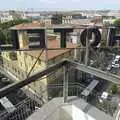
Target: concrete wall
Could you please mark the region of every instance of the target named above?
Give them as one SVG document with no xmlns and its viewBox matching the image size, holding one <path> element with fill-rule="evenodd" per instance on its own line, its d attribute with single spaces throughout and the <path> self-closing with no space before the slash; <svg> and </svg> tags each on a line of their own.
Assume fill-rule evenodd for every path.
<svg viewBox="0 0 120 120">
<path fill-rule="evenodd" d="M 34 57 L 29 55 L 24 52 L 19 52 L 17 53 L 18 59 L 18 64 L 21 69 L 26 71 L 27 75 L 28 74 L 35 62 L 37 58 Z M 44 99 L 47 99 L 47 80 L 45 77 L 44 79 L 38 80 L 30 84 L 29 87 L 34 91 L 40 96 L 44 96 Z M 40 60 L 39 59 L 39 63 L 38 61 L 35 66 L 30 75 L 37 73 L 37 72 L 42 70 L 45 69 L 46 65 L 45 62 L 44 62 Z"/>
<path fill-rule="evenodd" d="M 72 106 L 67 105 L 69 106 L 67 107 L 65 106 L 59 107 L 54 111 L 56 112 L 51 113 L 48 117 L 47 115 L 47 119 L 45 118 L 47 120 L 72 120 Z"/>
<path fill-rule="evenodd" d="M 45 120 L 61 120 L 59 119 L 60 117 L 60 109 L 57 109 L 53 114 L 52 112 L 51 116 L 47 116 L 49 117 Z M 63 120 L 64 120 L 64 119 L 63 118 Z"/>
<path fill-rule="evenodd" d="M 26 70 L 28 72 L 29 72 L 31 68 L 34 64 L 37 58 L 36 58 L 32 56 L 27 53 L 23 52 L 17 52 L 18 62 L 19 67 L 21 67 L 21 69 Z M 37 72 L 44 69 L 46 66 L 45 62 L 40 60 L 36 63 L 36 64 L 32 72 L 33 73 Z"/>
<path fill-rule="evenodd" d="M 47 115 L 47 119 L 45 120 L 97 120 L 88 115 L 78 108 L 76 106 L 72 105 L 65 105 L 63 106 L 58 108 L 55 112 L 48 116 Z"/>
<path fill-rule="evenodd" d="M 70 105 L 71 106 L 67 105 L 69 106 L 64 106 L 60 108 L 60 114 L 59 112 L 60 115 L 59 120 L 73 120 L 72 117 L 72 106 Z"/>
<path fill-rule="evenodd" d="M 85 113 L 81 110 L 75 106 L 72 106 L 72 120 L 97 120 L 93 118 Z"/>
</svg>

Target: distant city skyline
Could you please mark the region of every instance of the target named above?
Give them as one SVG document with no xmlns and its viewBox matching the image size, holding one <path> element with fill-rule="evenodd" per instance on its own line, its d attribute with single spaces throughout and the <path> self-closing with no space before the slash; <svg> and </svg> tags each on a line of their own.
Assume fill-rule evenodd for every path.
<svg viewBox="0 0 120 120">
<path fill-rule="evenodd" d="M 93 10 L 98 9 L 96 10 L 105 9 L 109 9 L 113 10 L 120 9 L 120 0 L 2 0 L 0 4 L 0 10 L 11 9 L 20 10 L 18 9 L 23 9 L 28 10 L 26 9 L 33 10 L 31 9 L 40 10 L 83 10 L 81 9 L 87 10 L 91 10 L 91 9 Z"/>
</svg>

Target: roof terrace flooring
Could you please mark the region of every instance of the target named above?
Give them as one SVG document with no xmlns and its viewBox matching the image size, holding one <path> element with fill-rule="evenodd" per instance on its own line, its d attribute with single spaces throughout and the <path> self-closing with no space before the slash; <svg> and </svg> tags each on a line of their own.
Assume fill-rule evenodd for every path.
<svg viewBox="0 0 120 120">
<path fill-rule="evenodd" d="M 31 115 L 27 120 L 50 120 L 50 118 L 54 116 L 54 115 L 57 111 L 57 110 L 61 109 L 60 110 L 57 115 L 59 116 L 55 116 L 56 120 L 62 120 L 60 119 L 61 115 L 60 116 L 61 112 L 60 111 L 64 109 L 64 114 L 65 114 L 67 115 L 66 120 L 68 120 L 68 117 L 68 116 L 72 116 L 70 117 L 69 118 L 73 117 L 74 115 L 74 118 L 78 118 L 79 115 L 79 119 L 86 120 L 87 117 L 87 120 L 112 120 L 113 118 L 111 116 L 107 115 L 103 112 L 93 106 L 89 104 L 84 100 L 76 97 L 77 96 L 72 96 L 68 98 L 71 99 L 69 102 L 64 104 L 63 99 L 62 97 L 56 98 L 55 98 L 46 104 L 38 110 Z M 76 112 L 76 114 L 73 113 L 75 112 L 73 108 L 77 108 L 76 110 L 80 111 L 85 115 L 79 114 L 79 112 Z M 64 116 L 66 115 L 64 115 L 62 115 Z M 69 113 L 70 112 L 72 113 Z M 70 114 L 67 114 L 68 113 Z"/>
</svg>

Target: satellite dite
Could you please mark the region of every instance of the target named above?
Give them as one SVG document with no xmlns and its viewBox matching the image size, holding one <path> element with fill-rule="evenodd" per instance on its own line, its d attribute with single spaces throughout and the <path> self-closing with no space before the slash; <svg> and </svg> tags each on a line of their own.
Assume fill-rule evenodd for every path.
<svg viewBox="0 0 120 120">
<path fill-rule="evenodd" d="M 80 39 L 79 39 L 83 46 L 86 46 L 86 39 L 87 37 L 89 41 L 92 37 L 92 33 L 93 35 L 94 33 L 95 39 L 91 44 L 91 46 L 97 47 L 96 46 L 101 42 L 101 38 L 102 34 L 100 32 L 99 28 L 95 27 L 89 27 L 91 28 L 86 28 L 82 31 L 80 35 Z M 70 27 L 52 27 L 52 29 L 53 29 L 55 33 L 60 33 L 61 40 L 60 41 L 60 48 L 66 48 L 66 42 L 67 34 L 73 32 L 74 28 Z M 119 34 L 116 33 L 120 32 L 120 26 L 117 26 L 106 28 L 109 29 L 108 35 L 106 35 L 106 40 L 108 41 L 108 45 L 113 47 L 117 40 L 120 40 L 120 38 Z M 39 38 L 39 45 L 35 46 L 37 45 L 31 46 L 34 48 L 46 48 L 46 41 L 45 32 L 46 28 L 38 28 L 40 29 L 36 28 L 38 29 L 23 29 L 27 31 L 27 34 L 38 33 L 39 33 L 40 37 Z M 18 31 L 17 29 L 13 29 L 11 30 L 12 36 L 12 43 L 11 47 L 8 47 L 7 45 L 3 46 L 0 39 L 0 49 L 3 50 L 20 50 L 20 44 L 18 38 Z M 30 47 L 29 45 L 28 50 Z"/>
</svg>

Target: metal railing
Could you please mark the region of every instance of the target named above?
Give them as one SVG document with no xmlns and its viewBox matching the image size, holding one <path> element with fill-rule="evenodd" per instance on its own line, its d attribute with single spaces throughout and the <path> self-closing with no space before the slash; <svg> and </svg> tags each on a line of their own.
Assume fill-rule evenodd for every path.
<svg viewBox="0 0 120 120">
<path fill-rule="evenodd" d="M 77 96 L 79 100 L 80 99 L 83 99 L 90 104 L 94 106 L 100 110 L 111 116 L 113 116 L 116 110 L 117 110 L 118 104 L 118 103 L 114 101 L 115 102 L 111 101 L 111 99 L 109 96 L 108 99 L 104 100 L 103 101 L 102 103 L 100 102 L 101 96 L 102 93 L 95 90 L 92 91 L 88 97 L 86 97 L 81 94 L 82 92 L 83 91 L 84 91 L 87 86 L 82 85 L 84 84 L 76 83 L 69 83 L 68 88 L 68 96 Z M 59 85 L 59 84 L 57 85 L 49 85 L 48 89 L 49 87 L 48 91 L 51 90 L 51 93 L 54 93 L 54 96 L 49 98 L 59 97 L 63 97 L 63 85 Z M 70 98 L 68 102 L 70 102 L 73 100 L 71 99 L 70 101 Z"/>
<path fill-rule="evenodd" d="M 16 108 L 17 109 L 13 112 L 9 113 L 5 112 L 0 115 L 0 120 L 26 120 L 26 118 L 30 116 L 35 110 L 41 107 L 41 105 L 40 105 L 35 101 L 29 98 L 26 98 L 25 100 L 21 102 L 17 105 L 15 106 Z"/>
<path fill-rule="evenodd" d="M 63 60 L 43 70 L 38 73 L 31 76 L 27 78 L 23 81 L 20 81 L 15 83 L 10 86 L 7 87 L 0 90 L 0 97 L 5 95 L 17 89 L 18 89 L 22 88 L 25 93 L 28 93 L 26 92 L 30 90 L 29 89 L 27 90 L 24 89 L 24 86 L 29 86 L 30 89 L 30 83 L 34 82 L 33 83 L 39 79 L 40 79 L 41 81 L 42 77 L 49 78 L 50 74 L 54 76 L 54 72 L 58 70 L 60 69 L 58 68 L 63 68 L 67 66 L 68 64 L 69 68 L 67 71 L 63 71 L 63 75 L 61 79 L 62 84 L 49 84 L 48 85 L 45 90 L 41 91 L 40 93 L 35 90 L 35 92 L 34 90 L 35 95 L 32 94 L 27 97 L 29 98 L 27 98 L 19 104 L 17 105 L 16 106 L 17 110 L 12 113 L 10 113 L 4 112 L 4 113 L 0 115 L 0 120 L 24 120 L 29 116 L 35 111 L 35 108 L 37 108 L 41 107 L 44 103 L 43 97 L 45 96 L 41 95 L 42 92 L 43 94 L 47 91 L 48 96 L 48 100 L 47 102 L 53 98 L 58 97 L 65 97 L 64 94 L 66 94 L 63 88 L 65 88 L 65 84 L 62 83 L 66 82 L 64 81 L 66 77 L 65 78 L 63 77 L 67 75 L 65 74 L 70 71 L 70 69 L 74 68 L 84 72 L 90 73 L 95 75 L 98 76 L 104 75 L 105 77 L 108 76 L 111 78 L 115 76 L 114 75 L 109 74 L 97 69 L 95 69 L 91 67 L 87 67 L 78 63 L 74 62 L 72 62 L 69 60 Z M 75 83 L 69 83 L 68 81 L 68 96 L 77 96 L 78 98 L 87 100 L 87 102 L 95 106 L 101 110 L 111 115 L 113 115 L 115 111 L 117 106 L 116 103 L 114 103 L 110 101 L 106 101 L 102 103 L 99 102 L 99 99 L 101 95 L 102 94 L 94 90 L 90 94 L 87 98 L 81 95 L 81 93 L 86 87 L 86 86 L 77 82 Z M 118 82 L 119 82 L 119 78 L 120 77 L 116 76 L 115 77 Z M 56 79 L 52 78 L 54 82 Z M 110 80 L 112 80 L 113 79 L 108 79 Z M 108 78 L 106 78 L 107 81 Z M 70 67 L 71 66 L 73 67 Z"/>
<path fill-rule="evenodd" d="M 89 103 L 90 104 L 96 107 L 100 110 L 111 116 L 113 116 L 115 111 L 117 108 L 117 103 L 113 103 L 113 102 L 107 100 L 102 103 L 99 102 L 99 100 L 101 93 L 97 92 L 98 91 L 93 90 L 87 98 L 81 95 L 81 92 L 87 87 L 82 84 L 78 83 L 69 83 L 68 88 L 68 96 L 77 96 L 79 100 L 80 99 L 83 99 Z M 34 113 L 36 110 L 41 108 L 45 103 L 41 103 L 37 100 L 38 98 L 42 100 L 42 96 L 33 95 L 35 96 L 32 99 L 29 97 L 26 98 L 14 107 L 16 107 L 16 110 L 13 112 L 12 113 L 4 112 L 1 114 L 0 115 L 0 120 L 24 120 Z M 49 84 L 48 87 L 47 91 L 49 91 L 48 96 L 48 101 L 52 100 L 54 98 L 59 97 L 63 97 L 63 84 Z M 71 99 L 70 98 L 68 102 L 70 102 L 73 100 Z M 46 91 L 45 89 L 43 92 Z"/>
</svg>

